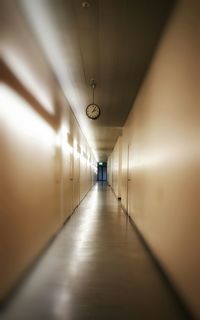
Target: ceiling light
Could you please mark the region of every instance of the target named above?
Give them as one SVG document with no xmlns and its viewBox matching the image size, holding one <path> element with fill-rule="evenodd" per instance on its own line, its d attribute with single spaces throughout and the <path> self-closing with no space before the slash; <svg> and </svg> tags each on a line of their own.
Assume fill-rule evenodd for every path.
<svg viewBox="0 0 200 320">
<path fill-rule="evenodd" d="M 88 8 L 90 7 L 90 3 L 86 1 L 82 2 L 82 7 L 87 9 Z"/>
</svg>

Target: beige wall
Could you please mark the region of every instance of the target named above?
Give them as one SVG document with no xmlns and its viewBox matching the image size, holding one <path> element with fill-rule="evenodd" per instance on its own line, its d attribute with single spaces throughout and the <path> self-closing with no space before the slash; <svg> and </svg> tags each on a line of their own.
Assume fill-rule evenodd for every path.
<svg viewBox="0 0 200 320">
<path fill-rule="evenodd" d="M 200 2 L 195 0 L 179 2 L 165 32 L 147 76 L 123 130 L 122 161 L 122 203 L 133 219 L 147 242 L 184 299 L 196 315 L 200 316 L 200 230 L 200 122 Z M 127 199 L 127 183 L 128 185 L 128 202 Z"/>
<path fill-rule="evenodd" d="M 28 30 L 27 26 L 15 7 L 15 2 L 4 1 L 0 4 L 5 6 L 3 10 L 4 16 L 0 16 L 0 48 L 1 52 L 0 63 L 0 175 L 1 179 L 0 188 L 0 200 L 1 204 L 0 221 L 0 298 L 4 297 L 15 284 L 24 271 L 47 244 L 52 237 L 62 226 L 66 218 L 70 215 L 93 184 L 95 173 L 91 163 L 95 163 L 92 153 L 69 107 L 68 103 L 58 86 L 33 36 Z"/>
</svg>

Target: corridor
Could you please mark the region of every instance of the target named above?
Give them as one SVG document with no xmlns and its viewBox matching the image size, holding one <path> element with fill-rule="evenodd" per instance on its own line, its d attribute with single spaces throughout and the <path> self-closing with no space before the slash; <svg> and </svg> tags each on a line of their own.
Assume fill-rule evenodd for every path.
<svg viewBox="0 0 200 320">
<path fill-rule="evenodd" d="M 59 319 L 74 320 L 133 319 L 159 319 L 166 320 L 188 319 L 185 314 L 170 287 L 158 270 L 127 217 L 123 212 L 111 189 L 107 185 L 100 183 L 94 186 L 81 203 L 74 213 L 15 290 L 13 295 L 1 311 L 0 320 L 38 320 L 43 319 L 54 320 Z"/>
</svg>

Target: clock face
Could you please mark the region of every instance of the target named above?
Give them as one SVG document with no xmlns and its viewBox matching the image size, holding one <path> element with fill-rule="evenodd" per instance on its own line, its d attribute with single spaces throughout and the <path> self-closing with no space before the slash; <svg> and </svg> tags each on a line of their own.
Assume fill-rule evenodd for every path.
<svg viewBox="0 0 200 320">
<path fill-rule="evenodd" d="M 98 105 L 94 104 L 89 104 L 86 109 L 86 114 L 90 119 L 95 120 L 99 117 L 101 112 L 100 113 L 100 109 Z"/>
</svg>

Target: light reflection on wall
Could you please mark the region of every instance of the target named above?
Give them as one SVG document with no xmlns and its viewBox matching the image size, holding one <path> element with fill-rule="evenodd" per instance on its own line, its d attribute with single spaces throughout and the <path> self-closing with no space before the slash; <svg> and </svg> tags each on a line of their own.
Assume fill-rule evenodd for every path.
<svg viewBox="0 0 200 320">
<path fill-rule="evenodd" d="M 73 154 L 76 159 L 80 158 L 80 159 L 82 163 L 87 162 L 87 163 L 92 169 L 96 174 L 97 172 L 97 165 L 96 167 L 94 163 L 91 159 L 90 161 L 86 155 L 85 157 L 82 151 L 80 152 L 77 151 L 77 144 L 75 143 L 73 147 L 70 143 L 66 143 L 66 151 L 71 154 Z"/>
<path fill-rule="evenodd" d="M 48 89 L 44 87 L 34 75 L 30 70 L 30 67 L 26 61 L 19 53 L 12 49 L 12 47 L 6 46 L 4 46 L 2 50 L 3 51 L 2 55 L 3 59 L 6 63 L 11 68 L 13 72 L 20 81 L 38 100 L 46 111 L 53 115 L 55 113 L 54 110 L 53 99 Z"/>
<path fill-rule="evenodd" d="M 68 153 L 73 154 L 73 147 L 68 143 L 67 142 L 66 149 Z"/>
<path fill-rule="evenodd" d="M 190 142 L 190 146 L 189 150 L 190 152 L 185 148 L 181 148 L 178 142 L 174 140 L 170 145 L 170 146 L 163 148 L 155 148 L 153 151 L 153 147 L 148 153 L 148 148 L 144 152 L 143 150 L 138 152 L 138 155 L 133 157 L 134 161 L 130 162 L 130 169 L 135 171 L 136 170 L 142 170 L 150 168 L 155 170 L 162 166 L 163 167 L 166 163 L 170 164 L 170 168 L 177 165 L 177 159 L 180 159 L 180 161 L 185 160 L 193 162 L 194 160 L 195 159 L 199 157 L 199 152 L 198 148 L 195 148 Z M 191 140 L 192 142 L 192 138 L 191 136 Z"/>
<path fill-rule="evenodd" d="M 19 139 L 21 139 L 23 135 L 25 139 L 26 136 L 26 140 L 31 139 L 29 142 L 32 144 L 32 148 L 34 148 L 34 144 L 37 144 L 37 148 L 41 146 L 42 149 L 48 146 L 53 143 L 54 145 L 57 144 L 55 133 L 54 131 L 48 123 L 42 119 L 42 117 L 30 107 L 26 101 L 13 90 L 8 86 L 3 83 L 0 83 L 0 97 L 1 105 L 0 112 L 1 126 L 9 127 L 9 136 L 11 140 L 11 131 L 14 136 L 16 140 L 19 136 Z"/>
</svg>

